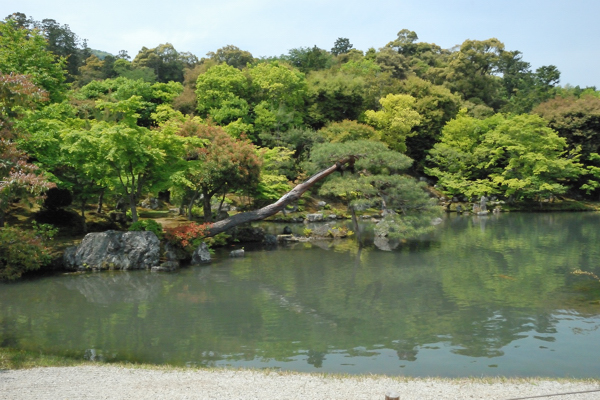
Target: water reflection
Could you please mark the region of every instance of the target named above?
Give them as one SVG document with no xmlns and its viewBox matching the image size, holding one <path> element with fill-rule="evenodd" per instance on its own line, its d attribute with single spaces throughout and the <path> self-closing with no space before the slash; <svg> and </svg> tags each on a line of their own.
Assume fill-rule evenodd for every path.
<svg viewBox="0 0 600 400">
<path fill-rule="evenodd" d="M 246 258 L 230 259 L 224 251 L 211 266 L 186 269 L 174 274 L 130 272 L 66 275 L 0 286 L 0 345 L 68 354 L 95 360 L 123 360 L 184 365 L 264 367 L 358 373 L 400 373 L 423 376 L 506 375 L 594 376 L 600 321 L 599 313 L 600 285 L 586 278 L 569 273 L 576 267 L 599 274 L 598 214 L 516 214 L 479 217 L 461 216 L 446 219 L 437 233 L 415 242 L 400 243 L 393 249 L 382 251 L 373 245 L 363 247 L 351 240 L 298 243 L 271 251 L 248 252 Z"/>
</svg>

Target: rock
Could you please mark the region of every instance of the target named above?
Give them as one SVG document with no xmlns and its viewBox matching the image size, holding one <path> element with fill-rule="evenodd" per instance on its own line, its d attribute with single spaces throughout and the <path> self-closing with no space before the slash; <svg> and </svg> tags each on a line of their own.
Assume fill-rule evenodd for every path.
<svg viewBox="0 0 600 400">
<path fill-rule="evenodd" d="M 264 229 L 258 227 L 254 227 L 248 224 L 237 226 L 227 231 L 227 234 L 231 235 L 232 239 L 242 243 L 255 242 L 260 243 L 264 241 L 265 233 Z"/>
<path fill-rule="evenodd" d="M 178 261 L 168 261 L 163 263 L 159 266 L 152 267 L 151 271 L 156 272 L 168 272 L 173 271 L 179 268 L 180 265 Z"/>
<path fill-rule="evenodd" d="M 324 208 L 327 204 L 325 201 L 320 201 L 317 203 L 317 207 L 320 209 Z"/>
<path fill-rule="evenodd" d="M 145 200 L 141 203 L 141 207 L 149 209 L 155 210 L 159 208 L 159 202 L 157 198 L 154 198 L 152 197 Z"/>
<path fill-rule="evenodd" d="M 336 220 L 338 218 L 337 215 L 333 214 L 329 214 L 327 218 L 330 220 Z"/>
<path fill-rule="evenodd" d="M 244 257 L 245 253 L 245 252 L 243 248 L 242 249 L 236 250 L 231 251 L 230 253 L 230 257 Z"/>
<path fill-rule="evenodd" d="M 439 218 L 436 218 L 431 221 L 431 225 L 438 225 L 442 223 L 443 221 L 443 219 L 438 217 Z"/>
<path fill-rule="evenodd" d="M 293 235 L 289 234 L 286 234 L 282 235 L 277 235 L 277 241 L 279 242 L 283 242 L 290 241 L 292 238 L 293 240 Z"/>
<path fill-rule="evenodd" d="M 179 208 L 170 208 L 169 211 L 169 213 L 174 214 L 179 214 L 179 210 L 180 212 Z"/>
<path fill-rule="evenodd" d="M 156 235 L 149 231 L 123 232 L 110 230 L 105 232 L 87 234 L 76 249 L 66 248 L 63 258 L 66 268 L 70 270 L 101 269 L 115 269 L 119 270 L 142 269 L 149 269 L 159 265 L 160 243 Z"/>
<path fill-rule="evenodd" d="M 321 224 L 313 228 L 311 234 L 312 237 L 326 237 L 330 236 L 329 231 L 329 230 L 333 228 L 334 224 L 332 223 L 328 223 L 324 224 Z"/>
<path fill-rule="evenodd" d="M 120 223 L 124 223 L 127 222 L 127 217 L 125 213 L 119 212 L 110 212 L 109 214 L 109 218 L 114 222 Z"/>
<path fill-rule="evenodd" d="M 315 222 L 322 221 L 323 219 L 323 214 L 319 213 L 314 213 L 316 214 L 307 214 L 306 217 L 306 221 L 311 222 Z"/>
<path fill-rule="evenodd" d="M 276 246 L 278 242 L 278 240 L 276 236 L 275 235 L 267 234 L 264 239 L 264 244 L 270 246 Z"/>
<path fill-rule="evenodd" d="M 192 256 L 191 265 L 196 265 L 200 264 L 209 263 L 211 260 L 211 255 L 209 251 L 208 246 L 203 242 L 194 252 Z"/>
<path fill-rule="evenodd" d="M 292 234 L 292 230 L 289 226 L 285 226 L 283 229 L 283 234 L 287 235 Z"/>
</svg>

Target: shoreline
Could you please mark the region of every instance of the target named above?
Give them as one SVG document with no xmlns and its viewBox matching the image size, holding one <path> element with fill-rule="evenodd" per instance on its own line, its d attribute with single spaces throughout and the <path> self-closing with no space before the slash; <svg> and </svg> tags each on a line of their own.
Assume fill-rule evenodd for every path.
<svg viewBox="0 0 600 400">
<path fill-rule="evenodd" d="M 504 378 L 415 378 L 403 376 L 371 375 L 344 375 L 265 370 L 229 369 L 189 369 L 147 365 L 127 365 L 123 366 L 103 365 L 82 365 L 66 367 L 37 367 L 30 369 L 18 369 L 0 370 L 0 391 L 2 399 L 43 399 L 47 398 L 80 399 L 144 399 L 148 398 L 193 399 L 384 399 L 387 393 L 398 393 L 401 400 L 450 399 L 520 399 L 530 397 L 545 398 L 557 396 L 561 399 L 583 400 L 600 398 L 600 379 Z"/>
</svg>

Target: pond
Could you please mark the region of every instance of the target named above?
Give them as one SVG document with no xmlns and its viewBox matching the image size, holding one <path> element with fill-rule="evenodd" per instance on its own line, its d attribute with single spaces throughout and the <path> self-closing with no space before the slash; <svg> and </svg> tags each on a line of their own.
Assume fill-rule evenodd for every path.
<svg viewBox="0 0 600 400">
<path fill-rule="evenodd" d="M 408 243 L 376 243 L 363 233 L 364 247 L 355 239 L 293 244 L 272 250 L 258 249 L 247 251 L 244 258 L 228 258 L 226 250 L 218 251 L 211 266 L 186 268 L 174 273 L 112 272 L 59 275 L 0 285 L 0 346 L 106 361 L 124 361 L 191 366 L 270 368 L 310 372 L 365 373 L 417 376 L 495 376 L 598 377 L 600 370 L 600 283 L 591 276 L 571 273 L 577 268 L 600 276 L 600 213 L 527 214 L 517 213 L 482 217 L 448 215 L 433 235 Z M 281 230 L 284 225 L 270 225 L 273 230 Z"/>
</svg>

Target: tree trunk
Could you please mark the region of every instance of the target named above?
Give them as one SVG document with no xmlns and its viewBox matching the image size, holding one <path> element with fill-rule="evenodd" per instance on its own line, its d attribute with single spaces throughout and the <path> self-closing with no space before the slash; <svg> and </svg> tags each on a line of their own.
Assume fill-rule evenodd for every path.
<svg viewBox="0 0 600 400">
<path fill-rule="evenodd" d="M 245 223 L 261 220 L 275 214 L 283 209 L 288 205 L 298 200 L 304 192 L 311 188 L 314 184 L 330 175 L 334 172 L 340 170 L 343 165 L 349 162 L 354 161 L 355 157 L 351 156 L 335 164 L 330 167 L 319 172 L 311 177 L 306 181 L 298 185 L 274 203 L 264 207 L 258 210 L 237 214 L 229 218 L 214 223 L 208 231 L 207 236 L 213 236 L 226 231 L 238 225 Z M 210 208 L 210 198 L 209 203 Z"/>
<path fill-rule="evenodd" d="M 197 198 L 199 193 L 198 191 L 194 191 L 191 199 L 188 206 L 188 210 L 187 217 L 190 222 L 193 218 L 192 209 L 195 202 Z"/>
<path fill-rule="evenodd" d="M 224 202 L 226 194 L 226 192 L 224 192 L 218 208 L 217 213 L 217 217 L 218 219 L 221 213 L 222 207 L 222 206 Z"/>
<path fill-rule="evenodd" d="M 98 198 L 98 203 L 96 212 L 98 213 L 102 213 L 103 203 L 103 198 L 105 193 L 105 189 L 103 188 L 100 193 L 99 197 Z"/>
<path fill-rule="evenodd" d="M 82 225 L 83 233 L 87 233 L 87 225 L 85 215 L 85 204 L 86 206 L 85 198 L 82 198 L 81 201 L 81 205 L 80 203 L 81 209 Z"/>
<path fill-rule="evenodd" d="M 211 201 L 212 196 L 209 196 L 207 192 L 203 192 L 203 201 L 204 217 L 204 221 L 207 222 L 212 222 L 212 218 Z"/>
<path fill-rule="evenodd" d="M 132 219 L 132 223 L 133 221 L 134 223 L 138 221 L 138 217 L 136 208 L 136 204 L 135 193 L 132 191 L 129 195 L 131 215 Z"/>
</svg>

